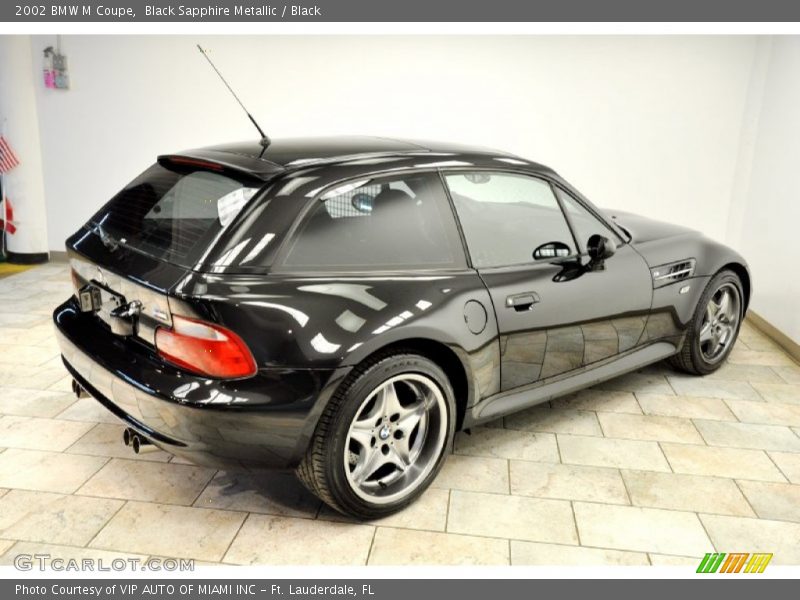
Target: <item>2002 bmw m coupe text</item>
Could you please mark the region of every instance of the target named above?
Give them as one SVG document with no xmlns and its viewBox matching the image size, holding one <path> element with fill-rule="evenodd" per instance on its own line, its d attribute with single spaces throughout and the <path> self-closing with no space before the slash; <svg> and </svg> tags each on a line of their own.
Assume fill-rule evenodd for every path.
<svg viewBox="0 0 800 600">
<path fill-rule="evenodd" d="M 294 469 L 309 489 L 337 510 L 365 519 L 389 514 L 414 501 L 437 475 L 456 432 L 666 358 L 678 368 L 701 376 L 717 369 L 730 352 L 747 308 L 751 284 L 746 263 L 737 253 L 692 231 L 629 214 L 600 211 L 549 168 L 509 154 L 476 148 L 375 138 L 299 139 L 219 146 L 163 156 L 113 198 L 66 242 L 76 294 L 53 313 L 63 357 L 78 393 L 88 392 L 127 424 L 124 440 L 137 451 L 151 444 L 203 464 Z"/>
</svg>

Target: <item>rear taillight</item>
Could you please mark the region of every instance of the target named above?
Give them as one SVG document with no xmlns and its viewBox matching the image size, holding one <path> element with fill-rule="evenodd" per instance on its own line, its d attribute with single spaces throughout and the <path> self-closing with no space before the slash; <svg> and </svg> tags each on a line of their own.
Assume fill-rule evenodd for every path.
<svg viewBox="0 0 800 600">
<path fill-rule="evenodd" d="M 243 340 L 233 332 L 217 325 L 183 317 L 173 316 L 173 328 L 160 328 L 156 331 L 155 344 L 159 355 L 165 360 L 189 371 L 217 378 L 240 378 L 254 375 L 257 369 L 255 361 Z"/>
</svg>

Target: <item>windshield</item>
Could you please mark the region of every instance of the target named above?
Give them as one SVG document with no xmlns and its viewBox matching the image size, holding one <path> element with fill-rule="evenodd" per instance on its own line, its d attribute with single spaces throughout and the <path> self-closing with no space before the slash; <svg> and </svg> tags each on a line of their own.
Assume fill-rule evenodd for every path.
<svg viewBox="0 0 800 600">
<path fill-rule="evenodd" d="M 216 237 L 236 216 L 259 189 L 256 185 L 219 172 L 207 170 L 189 170 L 169 165 L 156 164 L 149 168 L 108 202 L 90 221 L 98 231 L 111 238 L 113 243 L 118 243 L 156 258 L 183 266 L 191 266 Z"/>
</svg>

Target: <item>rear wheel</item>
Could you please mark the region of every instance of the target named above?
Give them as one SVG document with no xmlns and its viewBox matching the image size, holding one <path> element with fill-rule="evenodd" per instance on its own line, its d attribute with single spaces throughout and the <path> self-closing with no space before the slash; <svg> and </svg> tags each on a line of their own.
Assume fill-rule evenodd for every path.
<svg viewBox="0 0 800 600">
<path fill-rule="evenodd" d="M 681 352 L 670 359 L 672 365 L 691 374 L 704 375 L 716 371 L 723 363 L 732 349 L 738 335 L 744 308 L 741 279 L 731 270 L 722 270 L 708 284 L 698 304 Z"/>
<path fill-rule="evenodd" d="M 453 437 L 454 398 L 450 383 L 441 369 L 427 358 L 411 353 L 397 353 L 369 361 L 356 369 L 331 400 L 322 416 L 306 456 L 297 473 L 309 489 L 336 510 L 363 519 L 379 518 L 400 510 L 417 498 L 429 485 L 439 471 Z"/>
</svg>

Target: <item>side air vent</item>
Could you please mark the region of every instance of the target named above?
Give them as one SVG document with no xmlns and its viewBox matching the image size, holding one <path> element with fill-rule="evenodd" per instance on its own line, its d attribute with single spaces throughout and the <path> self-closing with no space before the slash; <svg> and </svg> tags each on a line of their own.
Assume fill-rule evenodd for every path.
<svg viewBox="0 0 800 600">
<path fill-rule="evenodd" d="M 667 285 L 692 277 L 695 269 L 695 259 L 686 259 L 679 261 L 666 264 L 651 268 L 654 289 Z"/>
</svg>

